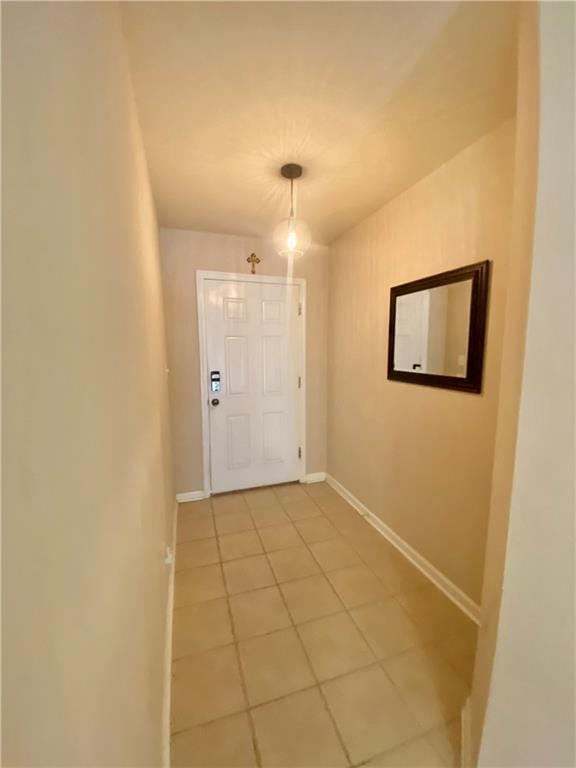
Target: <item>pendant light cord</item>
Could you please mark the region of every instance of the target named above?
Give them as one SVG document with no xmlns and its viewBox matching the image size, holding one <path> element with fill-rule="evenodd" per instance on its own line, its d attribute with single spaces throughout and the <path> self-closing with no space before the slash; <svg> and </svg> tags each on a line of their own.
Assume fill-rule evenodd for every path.
<svg viewBox="0 0 576 768">
<path fill-rule="evenodd" d="M 293 179 L 290 179 L 290 214 L 289 218 L 292 220 L 295 218 L 294 213 L 294 207 L 293 186 Z"/>
</svg>

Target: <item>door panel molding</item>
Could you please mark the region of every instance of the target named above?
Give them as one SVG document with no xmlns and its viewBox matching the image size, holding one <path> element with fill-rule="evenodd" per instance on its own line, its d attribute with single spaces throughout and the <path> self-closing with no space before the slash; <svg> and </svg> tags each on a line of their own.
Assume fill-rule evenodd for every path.
<svg viewBox="0 0 576 768">
<path fill-rule="evenodd" d="M 301 387 L 298 401 L 297 428 L 302 454 L 300 465 L 300 481 L 305 483 L 306 473 L 306 280 L 302 278 L 294 278 L 266 275 L 255 275 L 214 271 L 196 270 L 196 280 L 198 323 L 199 355 L 201 392 L 203 482 L 204 487 L 201 493 L 207 498 L 212 492 L 210 457 L 210 427 L 209 402 L 211 395 L 208 382 L 209 371 L 208 367 L 205 288 L 213 281 L 219 281 L 286 286 L 297 286 L 299 290 L 300 320 L 298 327 L 297 351 L 301 376 Z M 261 318 L 272 329 L 280 319 L 272 305 L 276 302 L 270 301 L 270 313 L 267 318 Z M 236 321 L 244 319 L 240 304 L 233 307 L 231 303 L 227 309 L 233 314 L 238 314 Z"/>
</svg>

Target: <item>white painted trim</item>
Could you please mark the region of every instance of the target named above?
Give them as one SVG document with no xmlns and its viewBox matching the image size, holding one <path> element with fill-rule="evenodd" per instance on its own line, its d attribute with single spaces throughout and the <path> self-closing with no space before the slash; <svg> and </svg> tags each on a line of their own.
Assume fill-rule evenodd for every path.
<svg viewBox="0 0 576 768">
<path fill-rule="evenodd" d="M 471 705 L 471 699 L 468 697 L 461 712 L 461 757 L 460 764 L 461 768 L 473 768 L 472 745 L 472 728 Z"/>
<path fill-rule="evenodd" d="M 199 353 L 202 431 L 202 446 L 203 480 L 204 490 L 209 496 L 211 491 L 210 452 L 210 436 L 208 402 L 209 398 L 208 383 L 208 371 L 206 355 L 206 336 L 205 313 L 204 283 L 210 273 L 197 271 L 196 278 Z"/>
<path fill-rule="evenodd" d="M 164 689 L 162 735 L 162 768 L 170 768 L 171 702 L 172 660 L 172 639 L 174 596 L 175 562 L 177 519 L 178 509 L 176 505 L 174 512 L 171 547 L 172 560 L 169 566 L 168 589 L 166 612 L 165 643 L 164 670 Z"/>
<path fill-rule="evenodd" d="M 300 477 L 300 481 L 306 476 L 307 458 L 306 424 L 307 416 L 306 404 L 307 382 L 306 356 L 307 338 L 307 288 L 306 281 L 302 279 L 287 278 L 287 282 L 295 282 L 300 288 L 299 301 L 302 308 L 301 317 L 301 329 L 299 339 L 299 350 L 301 377 L 301 388 L 299 391 L 300 400 L 299 407 L 300 445 L 301 449 Z"/>
<path fill-rule="evenodd" d="M 210 497 L 210 493 L 207 493 L 203 491 L 190 491 L 176 494 L 176 499 L 178 503 L 182 503 L 201 500 Z"/>
<path fill-rule="evenodd" d="M 204 288 L 206 282 L 212 280 L 224 280 L 240 282 L 291 285 L 299 287 L 300 291 L 299 300 L 302 306 L 300 345 L 300 366 L 302 383 L 299 406 L 300 444 L 302 449 L 300 482 L 304 481 L 306 464 L 306 393 L 307 389 L 306 372 L 306 282 L 305 278 L 293 278 L 281 276 L 259 275 L 200 270 L 196 270 L 196 282 L 200 373 L 202 426 L 202 452 L 204 492 L 190 492 L 204 495 L 184 499 L 178 497 L 191 494 L 181 494 L 177 496 L 177 501 L 190 501 L 211 496 L 210 447 L 209 411 L 208 373 L 206 347 L 205 305 Z"/>
<path fill-rule="evenodd" d="M 278 276 L 258 274 L 254 275 L 250 273 L 237 273 L 203 270 L 196 270 L 197 280 L 224 280 L 240 282 L 265 283 L 287 285 L 305 285 L 305 278 L 291 278 L 280 275 Z"/>
<path fill-rule="evenodd" d="M 433 565 L 414 549 L 391 528 L 372 512 L 349 491 L 334 478 L 328 474 L 326 479 L 330 486 L 354 508 L 399 551 L 458 607 L 477 624 L 479 624 L 480 614 L 480 608 L 475 602 Z"/>
<path fill-rule="evenodd" d="M 326 472 L 318 472 L 316 473 L 312 473 L 304 475 L 300 482 L 305 484 L 309 484 L 321 482 L 326 481 L 326 476 L 327 478 Z"/>
</svg>

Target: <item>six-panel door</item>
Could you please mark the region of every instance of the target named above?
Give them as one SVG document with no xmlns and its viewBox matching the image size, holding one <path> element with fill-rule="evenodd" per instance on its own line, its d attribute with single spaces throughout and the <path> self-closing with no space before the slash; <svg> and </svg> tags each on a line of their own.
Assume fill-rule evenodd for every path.
<svg viewBox="0 0 576 768">
<path fill-rule="evenodd" d="M 205 280 L 204 302 L 209 406 L 211 484 L 213 493 L 297 480 L 301 476 L 300 443 L 300 399 L 302 391 L 299 387 L 300 334 L 298 324 L 303 321 L 298 312 L 300 286 L 294 285 L 220 280 Z M 209 391 L 217 387 L 218 374 L 220 382 L 219 391 Z"/>
</svg>

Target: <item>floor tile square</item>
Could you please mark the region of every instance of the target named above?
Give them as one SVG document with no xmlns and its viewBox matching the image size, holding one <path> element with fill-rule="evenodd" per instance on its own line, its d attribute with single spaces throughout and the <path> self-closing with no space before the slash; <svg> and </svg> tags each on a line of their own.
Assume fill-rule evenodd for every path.
<svg viewBox="0 0 576 768">
<path fill-rule="evenodd" d="M 365 764 L 366 768 L 445 768 L 445 764 L 437 753 L 425 737 L 419 737 L 376 757 L 371 759 Z"/>
<path fill-rule="evenodd" d="M 310 545 L 310 549 L 323 570 L 327 572 L 351 566 L 361 565 L 362 564 L 358 556 L 351 547 L 340 538 L 316 543 Z"/>
<path fill-rule="evenodd" d="M 311 498 L 315 499 L 323 497 L 325 498 L 330 497 L 336 497 L 337 495 L 335 491 L 331 488 L 327 482 L 319 482 L 315 483 L 308 483 L 303 486 L 305 491 Z"/>
<path fill-rule="evenodd" d="M 315 500 L 319 507 L 323 510 L 326 515 L 331 516 L 332 513 L 346 511 L 357 516 L 358 514 L 354 508 L 338 494 L 334 493 L 334 494 L 320 496 L 315 498 Z"/>
<path fill-rule="evenodd" d="M 323 516 L 319 517 L 315 517 L 297 521 L 295 525 L 305 542 L 309 544 L 333 539 L 339 537 L 338 532 L 326 517 Z"/>
<path fill-rule="evenodd" d="M 305 498 L 299 500 L 288 502 L 283 502 L 283 507 L 289 518 L 293 521 L 301 520 L 321 516 L 322 512 L 313 500 L 305 495 Z"/>
<path fill-rule="evenodd" d="M 253 768 L 257 765 L 249 719 L 247 713 L 240 713 L 175 734 L 172 738 L 170 765 L 174 768 Z"/>
<path fill-rule="evenodd" d="M 324 515 L 329 518 L 333 525 L 342 533 L 356 532 L 365 526 L 364 522 L 362 517 L 352 507 L 344 508 L 340 507 L 333 510 L 325 510 Z"/>
<path fill-rule="evenodd" d="M 301 547 L 295 547 L 270 553 L 269 558 L 276 577 L 279 582 L 285 582 L 309 576 L 320 572 L 320 570 L 307 548 L 303 546 Z"/>
<path fill-rule="evenodd" d="M 315 680 L 295 629 L 287 628 L 270 634 L 240 641 L 239 650 L 247 691 L 249 704 L 253 706 L 314 685 Z"/>
<path fill-rule="evenodd" d="M 272 488 L 263 488 L 244 492 L 244 497 L 248 505 L 251 509 L 264 508 L 278 503 L 278 500 Z"/>
<path fill-rule="evenodd" d="M 220 558 L 217 545 L 216 538 L 209 538 L 184 542 L 176 545 L 176 554 L 175 565 L 176 571 L 207 565 L 218 563 Z"/>
<path fill-rule="evenodd" d="M 382 662 L 383 667 L 402 695 L 415 717 L 424 729 L 429 729 L 453 719 L 459 715 L 468 694 L 468 688 L 453 670 L 435 650 L 427 648 L 415 648 Z"/>
<path fill-rule="evenodd" d="M 299 633 L 315 673 L 319 680 L 326 680 L 376 662 L 375 658 L 364 639 L 346 612 L 334 615 L 314 620 L 298 626 Z"/>
<path fill-rule="evenodd" d="M 234 641 L 228 607 L 226 598 L 211 601 L 175 609 L 173 621 L 173 658 L 176 659 L 186 655 L 233 643 Z"/>
<path fill-rule="evenodd" d="M 440 653 L 466 683 L 471 687 L 473 676 L 476 652 L 478 628 L 470 621 L 468 627 L 450 632 L 445 635 L 442 633 L 440 639 L 435 643 Z"/>
<path fill-rule="evenodd" d="M 410 616 L 422 634 L 426 634 L 431 641 L 437 641 L 450 634 L 454 628 L 461 626 L 463 622 L 469 621 L 459 609 L 443 594 L 433 585 L 428 580 L 426 584 L 416 589 L 410 589 L 396 595 L 397 599 Z"/>
<path fill-rule="evenodd" d="M 221 556 L 223 561 L 232 560 L 259 554 L 263 552 L 262 544 L 258 535 L 255 531 L 244 531 L 230 534 L 219 537 L 219 543 Z"/>
<path fill-rule="evenodd" d="M 375 556 L 367 554 L 366 561 L 373 571 L 390 589 L 393 594 L 401 594 L 407 592 L 413 592 L 420 589 L 429 590 L 431 586 L 428 579 L 400 553 L 387 551 L 385 555 L 379 554 Z"/>
<path fill-rule="evenodd" d="M 222 564 L 227 588 L 230 595 L 233 595 L 269 586 L 275 584 L 275 579 L 267 559 L 263 554 L 251 557 L 228 561 Z"/>
<path fill-rule="evenodd" d="M 220 516 L 222 514 L 236 512 L 245 512 L 249 509 L 242 494 L 238 493 L 232 493 L 213 496 L 211 500 L 213 510 L 216 516 Z"/>
<path fill-rule="evenodd" d="M 294 622 L 299 623 L 341 611 L 344 607 L 324 575 L 319 574 L 313 576 L 281 584 L 280 588 Z"/>
<path fill-rule="evenodd" d="M 252 715 L 263 764 L 267 768 L 340 768 L 348 764 L 332 722 L 317 688 L 308 690 L 299 692 L 282 699 L 259 707 L 252 711 Z"/>
<path fill-rule="evenodd" d="M 287 485 L 274 487 L 274 490 L 277 497 L 282 504 L 301 501 L 309 498 L 301 484 L 291 484 Z"/>
<path fill-rule="evenodd" d="M 179 544 L 199 539 L 205 539 L 215 536 L 215 531 L 212 512 L 202 512 L 198 514 L 183 514 L 179 511 L 177 525 L 177 543 Z"/>
<path fill-rule="evenodd" d="M 218 535 L 221 536 L 237 532 L 253 529 L 254 527 L 249 511 L 243 511 L 225 512 L 215 517 L 216 527 Z"/>
<path fill-rule="evenodd" d="M 378 658 L 385 659 L 403 652 L 423 641 L 408 615 L 393 597 L 380 603 L 373 603 L 353 609 L 350 613 L 353 619 L 366 639 L 372 650 Z"/>
<path fill-rule="evenodd" d="M 269 526 L 276 526 L 282 524 L 290 523 L 290 520 L 278 502 L 273 505 L 251 509 L 251 515 L 257 529 L 262 529 Z"/>
<path fill-rule="evenodd" d="M 359 565 L 329 572 L 327 576 L 335 590 L 346 607 L 350 608 L 372 602 L 381 601 L 391 594 L 381 581 L 374 576 L 370 570 L 363 565 Z"/>
<path fill-rule="evenodd" d="M 256 591 L 242 594 L 233 597 L 229 600 L 236 636 L 241 639 L 268 633 L 291 625 L 291 621 L 277 586 Z"/>
<path fill-rule="evenodd" d="M 260 534 L 265 550 L 269 552 L 285 549 L 296 546 L 302 546 L 303 542 L 295 526 L 291 523 L 287 523 L 279 526 L 271 526 L 261 529 Z"/>
<path fill-rule="evenodd" d="M 382 541 L 382 536 L 369 524 L 363 518 L 358 515 L 354 522 L 350 521 L 342 527 L 343 534 L 348 542 L 358 553 L 362 553 L 366 552 L 371 553 L 375 551 Z"/>
<path fill-rule="evenodd" d="M 460 717 L 448 723 L 438 726 L 427 733 L 426 738 L 442 759 L 442 765 L 448 768 L 460 768 L 461 764 L 461 733 L 462 731 Z"/>
<path fill-rule="evenodd" d="M 210 565 L 179 571 L 175 573 L 174 607 L 176 608 L 227 596 L 220 565 Z"/>
<path fill-rule="evenodd" d="M 190 502 L 182 502 L 178 504 L 178 514 L 186 515 L 189 514 L 212 512 L 211 500 L 208 498 Z"/>
<path fill-rule="evenodd" d="M 173 733 L 240 711 L 246 707 L 235 646 L 228 646 L 176 660 L 173 665 L 172 682 L 172 703 L 171 712 Z"/>
<path fill-rule="evenodd" d="M 361 762 L 390 749 L 418 735 L 422 730 L 414 718 L 389 679 L 380 667 L 374 666 L 359 670 L 350 674 L 321 684 L 327 701 L 353 762 Z"/>
</svg>

